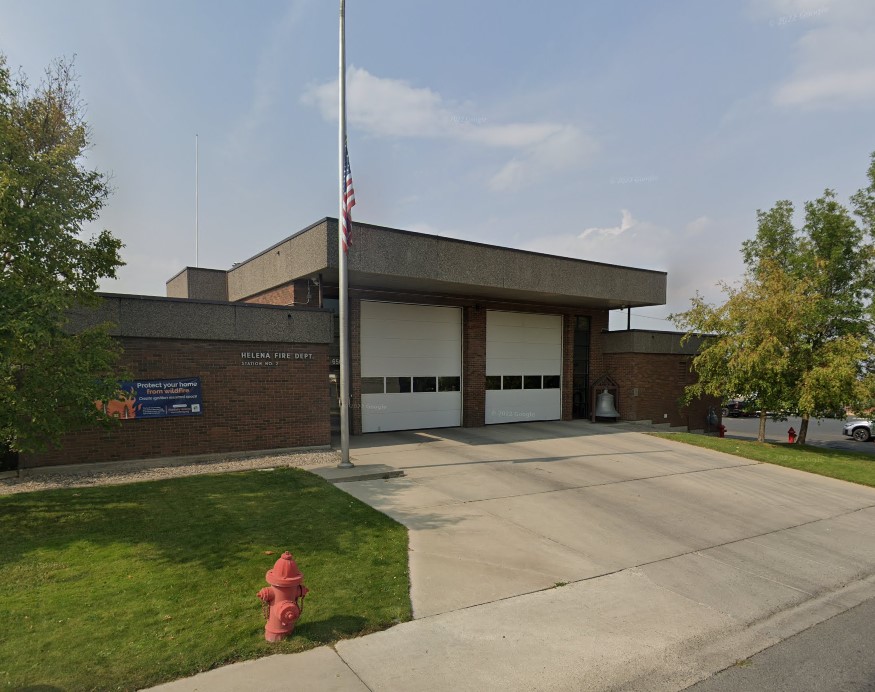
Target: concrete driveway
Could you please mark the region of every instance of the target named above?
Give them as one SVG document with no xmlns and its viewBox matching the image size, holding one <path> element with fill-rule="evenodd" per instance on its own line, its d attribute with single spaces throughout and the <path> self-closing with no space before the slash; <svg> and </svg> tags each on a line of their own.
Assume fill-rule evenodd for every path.
<svg viewBox="0 0 875 692">
<path fill-rule="evenodd" d="M 410 529 L 411 589 L 415 619 L 387 630 L 294 655 L 270 657 L 222 668 L 160 687 L 167 692 L 306 689 L 352 692 L 534 690 L 680 690 L 875 596 L 875 489 L 728 456 L 644 435 L 631 425 L 597 425 L 575 422 L 520 424 L 437 431 L 374 434 L 354 439 L 352 458 L 357 465 L 386 464 L 405 471 L 405 477 L 338 484 L 344 490 L 399 520 Z"/>
<path fill-rule="evenodd" d="M 371 689 L 604 689 L 609 688 L 678 689 L 875 594 L 875 489 L 724 455 L 644 435 L 631 426 L 576 422 L 516 424 L 473 429 L 369 435 L 356 440 L 353 457 L 356 464 L 381 463 L 405 470 L 404 478 L 341 484 L 341 488 L 400 521 L 410 529 L 411 591 L 416 621 L 370 637 L 337 644 L 337 652 Z"/>
</svg>

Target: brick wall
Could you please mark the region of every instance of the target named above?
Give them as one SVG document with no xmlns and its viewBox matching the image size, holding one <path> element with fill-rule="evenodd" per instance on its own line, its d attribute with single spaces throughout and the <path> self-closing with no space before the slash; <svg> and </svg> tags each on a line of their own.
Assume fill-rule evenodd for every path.
<svg viewBox="0 0 875 692">
<path fill-rule="evenodd" d="M 124 349 L 122 365 L 137 379 L 188 377 L 201 377 L 203 414 L 199 416 L 121 421 L 115 429 L 89 429 L 65 436 L 60 448 L 34 455 L 22 455 L 21 466 L 28 467 L 295 447 L 328 445 L 330 441 L 328 389 L 328 346 L 324 344 L 253 343 L 127 338 L 121 338 Z M 313 361 L 280 361 L 278 366 L 242 366 L 241 352 L 255 350 L 259 351 L 304 352 L 313 354 Z"/>
<path fill-rule="evenodd" d="M 315 307 L 319 307 L 319 287 L 312 284 L 308 287 L 308 280 L 301 279 L 246 298 L 241 302 L 287 306 L 295 305 Z"/>
<path fill-rule="evenodd" d="M 647 420 L 656 423 L 669 423 L 673 426 L 686 426 L 692 429 L 703 429 L 709 406 L 714 406 L 719 417 L 720 403 L 716 398 L 710 397 L 691 402 L 688 406 L 683 406 L 680 402 L 685 386 L 694 383 L 696 375 L 690 371 L 690 355 L 673 354 L 617 353 L 605 355 L 609 374 L 616 380 L 620 388 L 617 407 L 622 420 Z"/>
<path fill-rule="evenodd" d="M 463 310 L 463 355 L 462 359 L 463 377 L 463 427 L 477 427 L 485 425 L 485 386 L 486 364 L 486 310 L 476 306 L 466 306 Z"/>
<path fill-rule="evenodd" d="M 563 316 L 562 341 L 563 362 L 562 367 L 562 384 L 561 419 L 565 421 L 573 420 L 573 391 L 574 335 L 576 315 L 567 314 Z"/>
<path fill-rule="evenodd" d="M 352 294 L 349 298 L 348 311 L 350 347 L 349 351 L 350 359 L 350 387 L 351 411 L 350 430 L 351 434 L 358 435 L 362 433 L 361 368 L 361 351 L 360 347 L 361 335 L 361 297 L 357 294 Z"/>
<path fill-rule="evenodd" d="M 589 314 L 591 319 L 591 325 L 590 370 L 590 384 L 609 371 L 609 364 L 606 359 L 604 351 L 604 339 L 603 334 L 608 330 L 609 324 L 609 314 L 607 310 L 601 310 L 583 314 Z"/>
</svg>

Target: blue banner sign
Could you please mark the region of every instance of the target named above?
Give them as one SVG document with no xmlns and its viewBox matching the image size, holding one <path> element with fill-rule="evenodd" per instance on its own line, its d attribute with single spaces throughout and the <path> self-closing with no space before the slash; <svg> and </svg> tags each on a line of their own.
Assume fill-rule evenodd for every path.
<svg viewBox="0 0 875 692">
<path fill-rule="evenodd" d="M 119 398 L 98 404 L 108 416 L 122 419 L 155 418 L 202 415 L 202 403 L 201 384 L 199 376 L 186 378 L 121 381 Z"/>
</svg>

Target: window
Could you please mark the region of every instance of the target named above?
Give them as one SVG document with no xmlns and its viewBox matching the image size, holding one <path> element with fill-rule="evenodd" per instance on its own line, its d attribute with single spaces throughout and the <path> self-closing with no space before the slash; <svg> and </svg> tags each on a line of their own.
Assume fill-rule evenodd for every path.
<svg viewBox="0 0 875 692">
<path fill-rule="evenodd" d="M 542 389 L 542 379 L 540 375 L 525 375 L 524 378 L 524 389 Z"/>
<path fill-rule="evenodd" d="M 518 389 L 522 389 L 522 376 L 518 375 L 511 376 L 503 376 L 503 389 L 506 390 Z"/>
<path fill-rule="evenodd" d="M 413 392 L 437 392 L 437 377 L 413 377 Z"/>
<path fill-rule="evenodd" d="M 486 380 L 485 385 L 485 390 L 501 390 L 502 381 L 502 377 L 499 375 L 487 375 L 485 379 Z"/>
<path fill-rule="evenodd" d="M 411 377 L 386 377 L 386 393 L 409 393 L 411 390 Z"/>
<path fill-rule="evenodd" d="M 382 377 L 361 377 L 361 394 L 380 394 L 384 393 L 384 381 Z"/>
<path fill-rule="evenodd" d="M 678 362 L 678 373 L 679 381 L 683 383 L 691 380 L 691 374 L 690 363 L 685 360 Z"/>
<path fill-rule="evenodd" d="M 460 391 L 460 376 L 442 376 L 438 378 L 438 391 L 443 392 L 455 392 Z"/>
<path fill-rule="evenodd" d="M 543 375 L 543 389 L 560 389 L 560 375 Z"/>
</svg>

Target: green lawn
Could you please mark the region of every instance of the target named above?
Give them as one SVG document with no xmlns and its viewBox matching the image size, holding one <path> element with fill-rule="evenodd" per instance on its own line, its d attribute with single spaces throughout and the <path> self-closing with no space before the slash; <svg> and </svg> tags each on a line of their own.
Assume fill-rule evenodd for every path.
<svg viewBox="0 0 875 692">
<path fill-rule="evenodd" d="M 0 497 L 0 684 L 7 687 L 48 686 L 64 689 L 134 689 L 193 674 L 227 663 L 277 653 L 293 652 L 380 629 L 411 618 L 406 528 L 311 474 L 293 469 L 190 477 L 128 485 L 46 491 Z M 287 548 L 294 555 L 310 591 L 293 637 L 275 645 L 264 642 L 261 603 L 255 595 L 265 585 L 264 574 Z"/>
<path fill-rule="evenodd" d="M 688 433 L 649 433 L 655 436 L 727 453 L 757 461 L 770 463 L 856 483 L 875 487 L 875 456 L 861 452 L 849 452 L 806 445 L 776 444 L 726 438 L 720 438 Z"/>
</svg>

